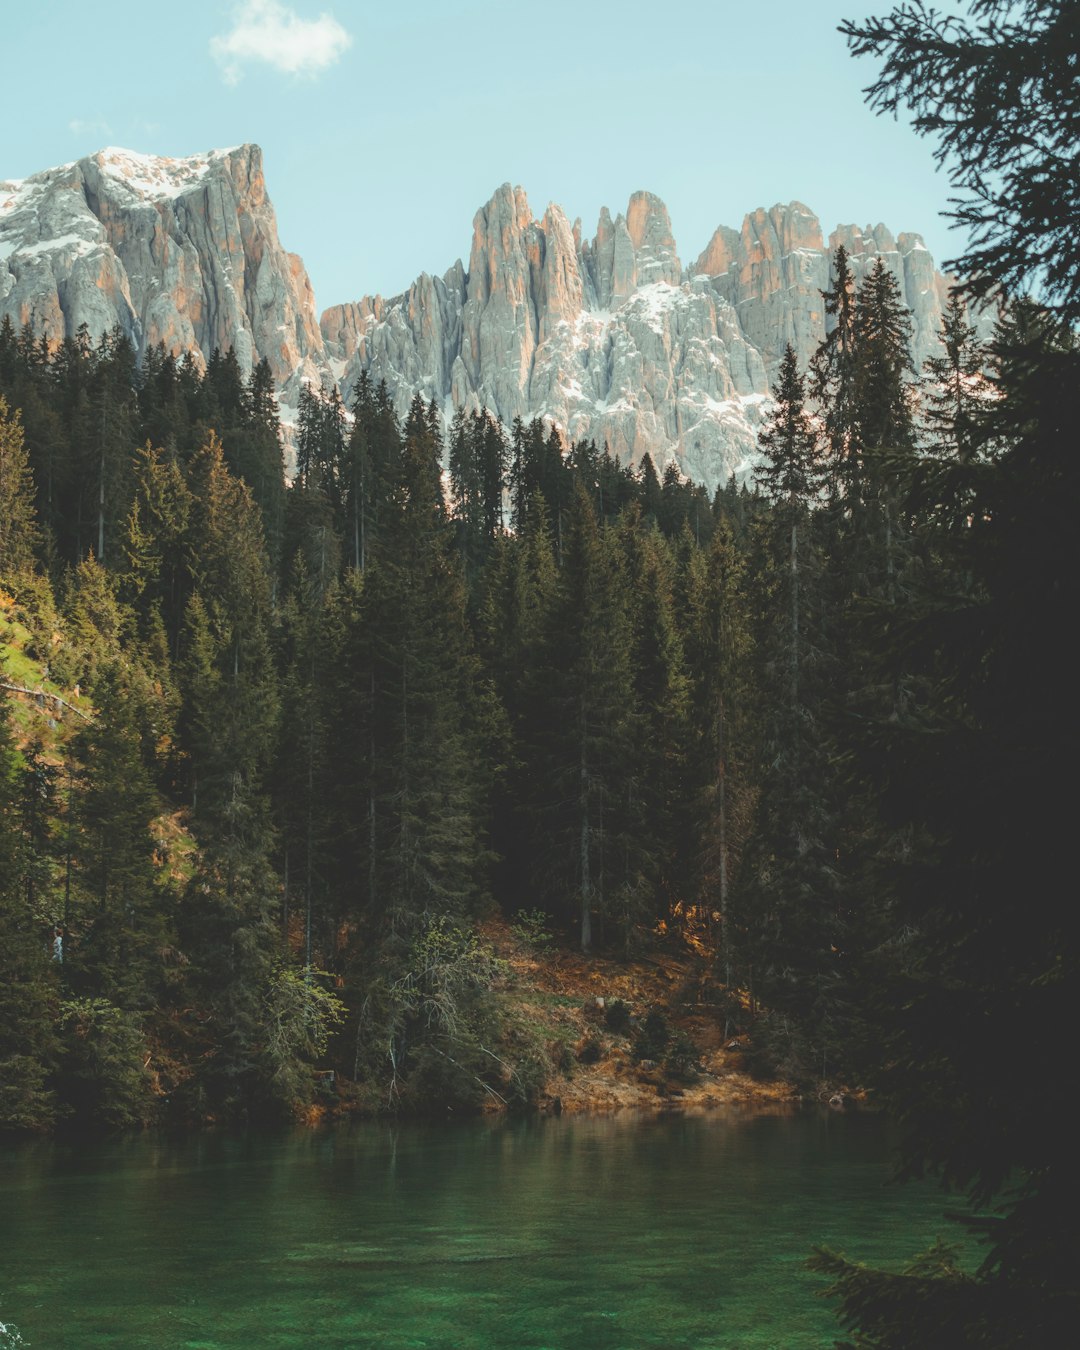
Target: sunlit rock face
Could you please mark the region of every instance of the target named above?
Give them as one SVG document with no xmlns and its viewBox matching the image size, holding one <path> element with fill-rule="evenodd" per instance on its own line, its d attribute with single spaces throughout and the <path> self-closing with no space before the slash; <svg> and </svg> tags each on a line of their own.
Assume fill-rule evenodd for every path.
<svg viewBox="0 0 1080 1350">
<path fill-rule="evenodd" d="M 118 324 L 139 350 L 162 341 L 172 353 L 192 352 L 203 361 L 217 348 L 233 347 L 244 373 L 265 356 L 281 388 L 322 365 L 322 336 L 315 318 L 314 296 L 301 259 L 282 250 L 265 184 L 259 147 L 248 145 L 181 159 L 166 159 L 112 148 L 17 182 L 0 182 L 0 313 L 55 340 L 72 335 L 85 322 L 93 339 Z"/>
<path fill-rule="evenodd" d="M 522 190 L 505 184 L 475 216 L 468 270 L 458 263 L 440 278 L 422 274 L 406 294 L 387 300 L 376 296 L 326 310 L 320 321 L 328 355 L 346 393 L 362 371 L 385 381 L 401 413 L 417 388 L 450 414 L 455 406 L 486 407 L 505 421 L 538 417 L 557 423 L 570 439 L 592 438 L 623 460 L 637 464 L 648 452 L 661 469 L 669 463 L 711 487 L 751 469 L 758 430 L 784 347 L 791 342 L 804 366 L 827 330 L 821 292 L 828 287 L 830 258 L 838 242 L 846 243 L 858 278 L 881 256 L 896 276 L 914 319 L 913 357 L 918 364 L 933 352 L 947 285 L 916 234 L 893 236 L 884 228 L 839 227 L 826 243 L 817 216 L 797 202 L 751 213 L 738 231 L 721 225 L 695 263 L 682 267 L 664 202 L 647 191 L 633 194 L 623 215 L 602 210 L 591 241 L 553 204 L 536 220 Z"/>
<path fill-rule="evenodd" d="M 591 437 L 626 462 L 639 463 L 646 453 L 713 487 L 753 466 L 757 433 L 785 344 L 791 343 L 805 366 L 826 329 L 821 291 L 828 286 L 830 253 L 843 241 L 860 278 L 879 256 L 893 272 L 912 314 L 916 363 L 933 352 L 947 285 L 916 234 L 893 235 L 884 227 L 839 226 L 826 241 L 816 215 L 797 201 L 751 212 L 738 231 L 721 225 L 694 264 L 682 265 L 665 203 L 647 191 L 634 192 L 622 214 L 602 209 L 591 239 L 553 203 L 537 220 L 522 189 L 503 184 L 475 215 L 468 266 L 459 261 L 441 275 L 422 273 L 404 295 L 367 297 L 327 309 L 318 323 L 311 287 L 301 259 L 281 248 L 258 147 L 250 145 L 181 159 L 159 158 L 111 149 L 17 182 L 0 182 L 0 313 L 57 341 L 86 324 L 93 339 L 118 324 L 140 352 L 156 342 L 204 361 L 215 348 L 234 347 L 243 371 L 265 356 L 278 383 L 286 422 L 292 418 L 301 380 L 335 381 L 348 402 L 361 370 L 385 381 L 401 415 L 417 390 L 451 418 L 455 407 L 487 408 L 505 421 L 543 417 L 573 439 Z"/>
</svg>

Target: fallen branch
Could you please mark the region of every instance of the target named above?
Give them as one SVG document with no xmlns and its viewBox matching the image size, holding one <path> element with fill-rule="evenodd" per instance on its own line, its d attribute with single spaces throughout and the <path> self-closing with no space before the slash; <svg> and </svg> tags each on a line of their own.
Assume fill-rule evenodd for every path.
<svg viewBox="0 0 1080 1350">
<path fill-rule="evenodd" d="M 91 716 L 61 696 L 41 689 L 35 689 L 5 681 L 0 681 L 0 687 L 11 692 L 22 694 L 37 700 L 47 699 L 74 713 L 86 721 L 92 721 Z"/>
</svg>

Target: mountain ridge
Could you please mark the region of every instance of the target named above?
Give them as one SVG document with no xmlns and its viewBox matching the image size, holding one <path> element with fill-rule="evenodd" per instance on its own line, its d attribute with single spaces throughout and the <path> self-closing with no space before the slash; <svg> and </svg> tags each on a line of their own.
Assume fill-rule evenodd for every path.
<svg viewBox="0 0 1080 1350">
<path fill-rule="evenodd" d="M 366 296 L 327 307 L 317 320 L 314 294 L 302 260 L 281 245 L 258 146 L 250 144 L 179 159 L 143 155 L 113 147 L 18 181 L 0 182 L 0 314 L 59 340 L 86 323 L 93 336 L 119 323 L 139 352 L 157 342 L 204 362 L 216 347 L 234 346 L 243 372 L 265 356 L 278 386 L 285 423 L 292 421 L 301 382 L 334 382 L 347 399 L 361 371 L 385 381 L 400 414 L 416 391 L 435 401 L 448 420 L 455 407 L 486 408 L 506 422 L 537 417 L 556 423 L 569 439 L 593 438 L 633 464 L 649 453 L 660 468 L 670 462 L 710 487 L 750 469 L 772 379 L 787 341 L 805 364 L 826 331 L 820 292 L 828 285 L 830 253 L 843 242 L 860 277 L 878 256 L 892 269 L 913 319 L 913 355 L 917 365 L 934 351 L 947 284 L 917 234 L 840 224 L 825 241 L 818 216 L 798 201 L 748 212 L 739 230 L 720 224 L 693 264 L 682 266 L 665 203 L 651 191 L 637 190 L 614 219 L 605 205 L 591 240 L 554 202 L 536 219 L 523 189 L 505 182 L 475 214 L 468 268 L 459 259 L 441 274 L 423 273 L 397 297 Z"/>
</svg>

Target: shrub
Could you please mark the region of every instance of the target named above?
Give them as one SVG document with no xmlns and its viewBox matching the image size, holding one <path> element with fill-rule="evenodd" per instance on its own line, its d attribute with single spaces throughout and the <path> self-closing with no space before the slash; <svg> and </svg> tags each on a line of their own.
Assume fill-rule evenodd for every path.
<svg viewBox="0 0 1080 1350">
<path fill-rule="evenodd" d="M 272 974 L 264 999 L 264 1042 L 260 1059 L 267 1092 L 274 1103 L 287 1111 L 294 1111 L 310 1103 L 313 1089 L 312 1066 L 325 1052 L 330 1035 L 343 1022 L 344 1006 L 340 999 L 325 986 L 325 972 L 313 970 L 297 970 L 281 965 Z"/>
<path fill-rule="evenodd" d="M 673 1076 L 690 1082 L 697 1078 L 698 1049 L 686 1033 L 680 1030 L 673 1035 L 664 1058 L 664 1068 Z"/>
<path fill-rule="evenodd" d="M 530 910 L 518 910 L 513 921 L 510 925 L 510 931 L 516 940 L 537 953 L 544 953 L 554 945 L 554 938 L 549 929 L 549 915 L 541 909 L 535 908 Z"/>
<path fill-rule="evenodd" d="M 629 1005 L 621 999 L 616 999 L 607 1005 L 605 1013 L 605 1023 L 608 1029 L 616 1034 L 623 1035 L 628 1033 L 632 1024 L 632 1019 Z"/>
<path fill-rule="evenodd" d="M 548 1073 L 547 1066 L 540 1055 L 528 1054 L 515 1064 L 509 1081 L 505 1090 L 505 1099 L 508 1108 L 513 1111 L 528 1111 L 535 1108 L 546 1084 Z"/>
<path fill-rule="evenodd" d="M 602 1055 L 602 1044 L 594 1037 L 589 1036 L 583 1042 L 577 1052 L 577 1058 L 580 1063 L 588 1065 L 598 1063 Z"/>
<path fill-rule="evenodd" d="M 661 1060 L 671 1038 L 670 1028 L 663 1010 L 655 1007 L 649 1010 L 639 1031 L 634 1047 L 635 1059 Z"/>
<path fill-rule="evenodd" d="M 147 1067 L 149 1055 L 139 1015 L 118 1008 L 103 997 L 71 1000 L 61 1004 L 60 1027 L 61 1037 L 60 1096 L 71 1104 L 77 1120 L 114 1128 L 127 1128 L 145 1124 L 152 1118 L 155 1102 L 152 1079 Z"/>
</svg>

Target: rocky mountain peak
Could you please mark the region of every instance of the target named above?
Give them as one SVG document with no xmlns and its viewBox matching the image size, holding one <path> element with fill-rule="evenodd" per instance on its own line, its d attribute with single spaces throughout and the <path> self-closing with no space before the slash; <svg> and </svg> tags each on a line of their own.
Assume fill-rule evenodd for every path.
<svg viewBox="0 0 1080 1350">
<path fill-rule="evenodd" d="M 913 318 L 915 362 L 935 351 L 946 284 L 916 233 L 893 234 L 883 226 L 838 225 L 825 245 L 817 216 L 797 200 L 752 211 L 737 230 L 721 224 L 695 263 L 683 273 L 667 208 L 657 195 L 639 190 L 616 217 L 604 206 L 590 241 L 554 202 L 536 220 L 523 189 L 505 182 L 475 216 L 467 270 L 459 260 L 443 273 L 425 272 L 399 297 L 367 296 L 328 308 L 317 325 L 311 288 L 301 260 L 281 247 L 258 146 L 244 146 L 174 160 L 112 147 L 18 182 L 0 182 L 0 312 L 57 340 L 85 324 L 94 337 L 118 324 L 141 352 L 151 342 L 205 361 L 215 347 L 234 347 L 243 371 L 265 356 L 281 391 L 286 419 L 302 380 L 335 381 L 347 400 L 361 371 L 384 380 L 401 414 L 416 391 L 439 405 L 448 419 L 456 407 L 487 408 L 508 424 L 516 417 L 550 419 L 572 439 L 591 437 L 623 459 L 637 462 L 648 452 L 660 468 L 670 462 L 711 487 L 749 468 L 756 454 L 756 433 L 785 344 L 791 342 L 804 366 L 826 331 L 821 293 L 829 284 L 830 252 L 843 241 L 859 277 L 880 257 L 893 271 Z"/>
<path fill-rule="evenodd" d="M 645 285 L 663 281 L 671 285 L 679 285 L 681 278 L 681 267 L 677 254 L 668 211 L 661 199 L 648 191 L 637 191 L 631 196 L 626 213 L 626 227 L 634 248 L 638 285 Z"/>
<path fill-rule="evenodd" d="M 313 293 L 302 260 L 282 249 L 263 175 L 260 147 L 247 145 L 182 158 L 155 157 L 113 147 L 18 182 L 0 183 L 0 310 L 18 326 L 28 322 L 56 342 L 85 324 L 94 337 L 119 324 L 139 352 L 162 341 L 172 353 L 190 352 L 201 362 L 216 348 L 234 347 L 244 373 L 265 356 L 280 387 L 287 388 L 321 364 L 323 340 L 316 319 Z"/>
</svg>

